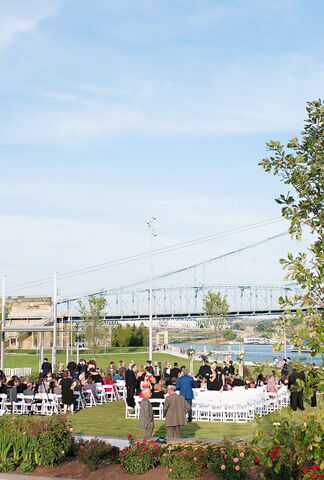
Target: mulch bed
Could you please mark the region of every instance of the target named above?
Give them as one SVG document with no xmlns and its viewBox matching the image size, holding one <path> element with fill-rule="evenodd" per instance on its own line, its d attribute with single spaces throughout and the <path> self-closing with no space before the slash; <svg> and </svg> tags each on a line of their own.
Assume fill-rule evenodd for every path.
<svg viewBox="0 0 324 480">
<path fill-rule="evenodd" d="M 31 474 L 35 476 L 46 476 L 56 478 L 63 478 L 61 477 L 73 478 L 83 480 L 168 480 L 168 476 L 164 467 L 159 466 L 141 475 L 130 475 L 120 469 L 119 465 L 110 465 L 95 471 L 89 471 L 86 466 L 75 460 L 66 461 L 54 467 L 39 467 Z M 259 467 L 253 467 L 245 480 L 254 480 L 261 479 L 259 475 L 261 470 Z M 211 470 L 205 469 L 203 475 L 195 480 L 217 480 L 218 478 Z"/>
</svg>

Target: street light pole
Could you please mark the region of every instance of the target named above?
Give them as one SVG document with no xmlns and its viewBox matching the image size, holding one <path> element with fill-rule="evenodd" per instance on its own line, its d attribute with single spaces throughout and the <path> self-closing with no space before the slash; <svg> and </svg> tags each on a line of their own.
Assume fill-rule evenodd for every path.
<svg viewBox="0 0 324 480">
<path fill-rule="evenodd" d="M 53 296 L 53 336 L 52 357 L 52 365 L 54 373 L 56 371 L 57 355 L 57 272 L 54 273 Z"/>
<path fill-rule="evenodd" d="M 3 275 L 2 280 L 2 316 L 1 341 L 1 348 L 0 369 L 4 371 L 4 363 L 5 343 L 5 337 L 6 317 L 6 275 Z"/>
<path fill-rule="evenodd" d="M 149 277 L 149 360 L 152 361 L 153 353 L 153 237 L 157 235 L 154 230 L 154 223 L 156 219 L 155 217 L 151 217 L 147 223 L 149 229 L 150 239 L 150 245 L 149 256 L 150 260 Z"/>
</svg>

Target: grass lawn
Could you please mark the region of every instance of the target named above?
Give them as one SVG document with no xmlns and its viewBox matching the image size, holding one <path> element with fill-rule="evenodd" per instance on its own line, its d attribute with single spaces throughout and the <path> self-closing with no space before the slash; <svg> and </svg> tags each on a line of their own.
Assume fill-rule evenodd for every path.
<svg viewBox="0 0 324 480">
<path fill-rule="evenodd" d="M 143 365 L 148 358 L 148 352 L 145 352 L 145 347 L 140 347 L 138 348 L 131 348 L 104 354 L 92 354 L 84 353 L 80 354 L 80 358 L 91 359 L 95 358 L 99 367 L 102 368 L 106 368 L 109 364 L 109 362 L 114 361 L 118 365 L 119 360 L 124 360 L 127 366 L 130 361 L 134 360 L 137 365 Z M 32 373 L 37 374 L 39 370 L 39 355 L 36 353 L 6 353 L 5 360 L 5 368 L 22 368 L 27 367 L 32 368 Z M 185 365 L 189 366 L 189 360 L 177 357 L 170 354 L 166 354 L 157 352 L 153 354 L 153 361 L 161 361 L 163 367 L 166 361 L 170 361 L 172 363 L 177 362 L 181 365 Z M 66 361 L 66 354 L 59 352 L 57 355 L 57 361 L 65 363 Z M 195 370 L 198 370 L 202 362 L 195 362 Z M 51 354 L 46 352 L 44 356 L 49 358 L 51 362 Z M 73 355 L 72 359 L 76 360 L 76 355 Z"/>
<path fill-rule="evenodd" d="M 124 401 L 118 401 L 82 410 L 72 416 L 67 416 L 76 433 L 80 433 L 94 435 L 99 435 L 115 437 L 127 437 L 130 432 L 137 438 L 143 438 L 143 430 L 139 428 L 139 419 L 125 419 L 125 405 Z M 189 424 L 181 429 L 183 438 L 216 439 L 222 440 L 225 437 L 229 438 L 250 440 L 254 435 L 257 429 L 257 422 L 253 421 L 245 424 L 237 424 L 212 422 L 193 422 Z M 155 420 L 155 424 L 154 437 L 162 436 L 165 437 L 164 421 L 160 420 Z M 263 423 L 270 425 L 271 421 L 270 416 L 262 418 Z"/>
<path fill-rule="evenodd" d="M 226 438 L 251 441 L 259 427 L 258 422 L 265 432 L 270 432 L 273 428 L 272 423 L 283 417 L 291 414 L 291 419 L 301 422 L 307 421 L 310 413 L 314 414 L 318 417 L 318 421 L 322 421 L 323 417 L 323 406 L 320 401 L 318 408 L 311 408 L 309 404 L 305 402 L 305 412 L 299 411 L 293 412 L 288 407 L 278 412 L 273 413 L 259 419 L 246 423 L 197 422 L 194 421 L 181 429 L 183 438 L 222 440 Z M 125 419 L 125 402 L 121 400 L 119 401 L 106 404 L 82 410 L 73 415 L 69 415 L 68 418 L 74 429 L 75 433 L 80 433 L 101 436 L 122 437 L 126 438 L 130 432 L 138 439 L 143 438 L 144 431 L 139 428 L 139 419 Z M 155 424 L 154 437 L 162 436 L 166 436 L 163 420 L 155 420 Z"/>
</svg>

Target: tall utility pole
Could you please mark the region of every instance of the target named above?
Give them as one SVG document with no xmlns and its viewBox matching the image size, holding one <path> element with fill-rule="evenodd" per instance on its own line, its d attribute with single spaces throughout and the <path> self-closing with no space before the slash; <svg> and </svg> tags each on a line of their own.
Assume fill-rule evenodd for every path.
<svg viewBox="0 0 324 480">
<path fill-rule="evenodd" d="M 149 360 L 153 361 L 152 360 L 153 354 L 153 239 L 156 235 L 154 228 L 154 223 L 156 219 L 155 217 L 151 217 L 147 223 L 149 229 L 150 239 L 150 253 L 149 257 L 150 261 L 149 276 Z"/>
<path fill-rule="evenodd" d="M 4 363 L 5 343 L 5 337 L 6 317 L 6 275 L 3 275 L 2 280 L 2 314 L 1 343 L 1 348 L 0 369 L 4 371 Z"/>
<path fill-rule="evenodd" d="M 53 371 L 56 371 L 57 355 L 57 272 L 54 273 L 53 290 L 53 336 L 52 357 L 52 365 Z"/>
</svg>

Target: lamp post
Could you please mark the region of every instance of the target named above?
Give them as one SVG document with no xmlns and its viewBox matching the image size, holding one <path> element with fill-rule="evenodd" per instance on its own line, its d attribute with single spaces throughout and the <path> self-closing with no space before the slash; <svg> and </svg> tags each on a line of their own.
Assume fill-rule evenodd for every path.
<svg viewBox="0 0 324 480">
<path fill-rule="evenodd" d="M 52 363 L 54 373 L 56 371 L 57 355 L 57 323 L 57 272 L 54 273 L 53 290 L 53 336 L 52 357 Z"/>
<path fill-rule="evenodd" d="M 149 229 L 150 241 L 150 247 L 149 251 L 150 253 L 149 257 L 150 261 L 149 262 L 149 360 L 152 361 L 153 353 L 153 239 L 156 235 L 154 228 L 154 223 L 156 220 L 156 218 L 151 216 L 147 223 Z"/>
<path fill-rule="evenodd" d="M 4 370 L 4 365 L 5 343 L 5 338 L 6 316 L 6 275 L 3 275 L 2 280 L 2 315 L 1 324 L 2 322 L 1 331 L 1 349 L 0 368 L 2 370 Z"/>
<path fill-rule="evenodd" d="M 80 358 L 79 352 L 80 342 L 80 326 L 77 322 L 75 325 L 76 333 L 76 338 L 77 356 L 76 362 L 78 365 Z"/>
</svg>

